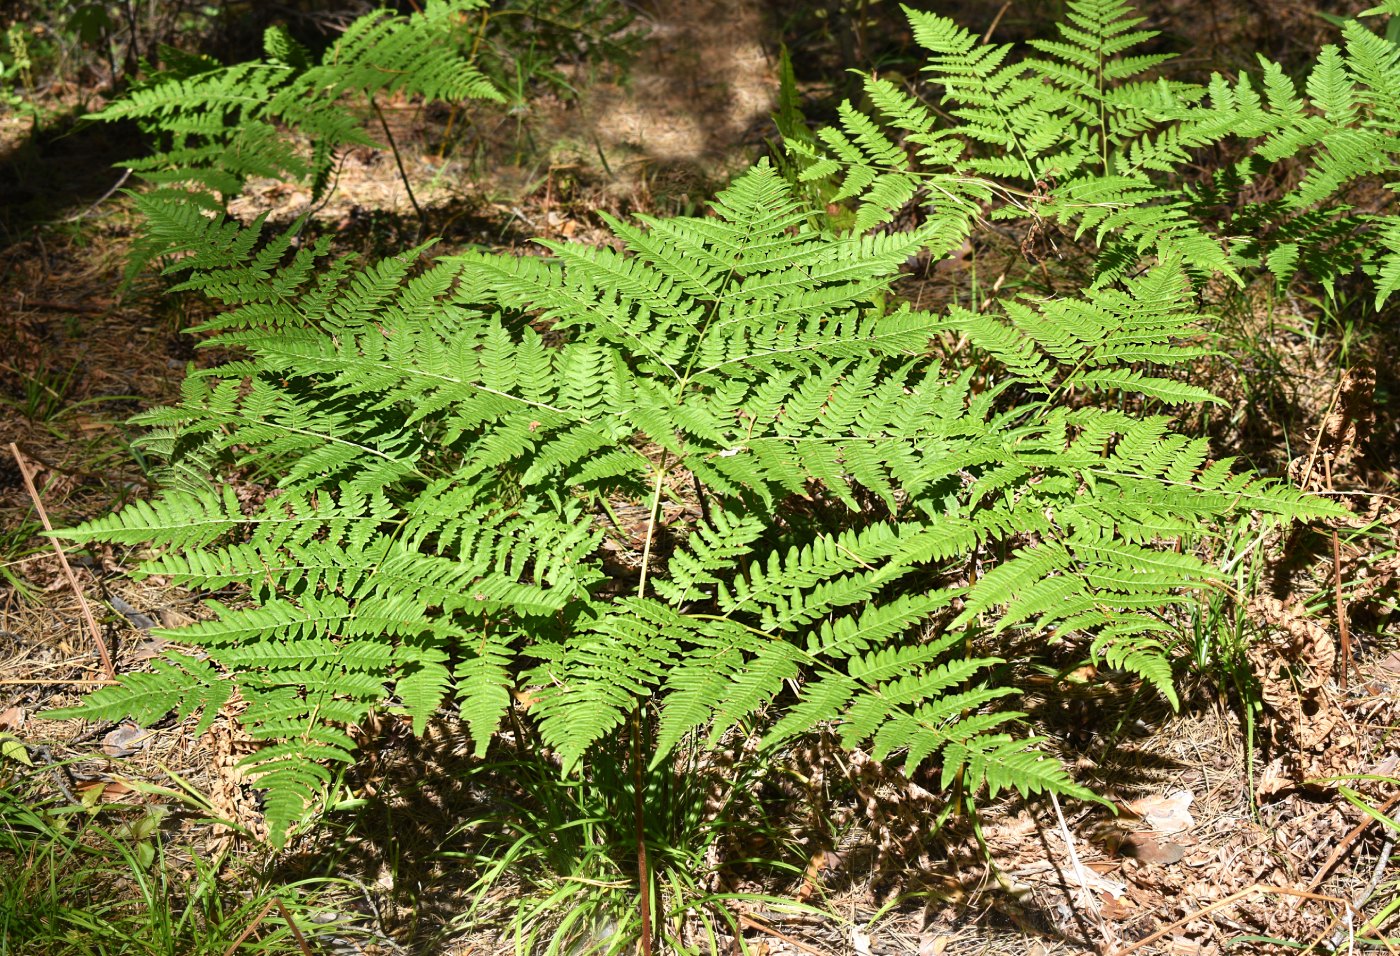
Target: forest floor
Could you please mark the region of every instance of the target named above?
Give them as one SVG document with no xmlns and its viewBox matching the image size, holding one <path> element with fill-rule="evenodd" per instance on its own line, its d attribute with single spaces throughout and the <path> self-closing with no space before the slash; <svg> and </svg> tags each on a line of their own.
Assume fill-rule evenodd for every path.
<svg viewBox="0 0 1400 956">
<path fill-rule="evenodd" d="M 828 918 L 749 908 L 740 921 L 750 951 L 761 954 L 1164 953 L 1351 951 L 1365 923 L 1396 899 L 1395 827 L 1381 824 L 1363 804 L 1391 813 L 1400 789 L 1395 727 L 1400 706 L 1400 648 L 1393 614 L 1400 531 L 1394 500 L 1400 439 L 1393 396 L 1396 329 L 1359 329 L 1307 299 L 1277 301 L 1263 292 L 1235 299 L 1207 385 L 1234 403 L 1207 422 L 1221 455 L 1243 455 L 1274 474 L 1330 456 L 1332 488 L 1370 494 L 1382 532 L 1307 530 L 1268 545 L 1283 560 L 1262 569 L 1274 588 L 1241 612 L 1265 633 L 1244 668 L 1271 674 L 1268 654 L 1288 657 L 1300 679 L 1295 686 L 1263 686 L 1264 709 L 1246 726 L 1233 688 L 1197 679 L 1174 714 L 1119 676 L 1086 671 L 1026 688 L 1030 718 L 1093 788 L 1114 798 L 1121 811 L 1002 798 L 981 817 L 985 854 L 965 821 L 934 829 L 942 798 L 893 770 L 818 747 L 792 760 L 841 780 L 850 800 L 839 845 L 812 851 L 788 884 L 741 886 L 825 908 Z M 205 801 L 207 811 L 258 833 L 258 804 L 234 765 L 246 745 L 225 715 L 197 739 L 189 721 L 146 728 L 57 723 L 34 716 L 104 681 L 88 611 L 118 673 L 141 669 L 167 645 L 150 632 L 204 615 L 198 598 L 158 579 L 131 580 L 132 554 L 114 546 L 62 560 L 42 535 L 45 518 L 57 527 L 105 513 L 150 491 L 128 416 L 176 398 L 187 364 L 213 361 L 183 333 L 198 309 L 148 276 L 120 287 L 134 217 L 109 165 L 140 148 L 128 135 L 100 129 L 33 136 L 27 117 L 0 120 L 6 224 L 0 274 L 0 736 L 23 740 L 39 755 L 38 786 L 122 814 Z M 464 114 L 403 104 L 388 112 L 417 198 L 448 250 L 472 243 L 507 249 L 537 238 L 602 241 L 600 212 L 694 212 L 723 180 L 764 152 L 776 95 L 778 38 L 820 47 L 800 6 L 734 0 L 655 2 L 629 83 L 577 76 L 580 97 L 538 96 L 524 115 Z M 461 783 L 462 735 L 446 720 L 418 742 L 381 734 L 354 775 L 366 805 L 271 857 L 252 840 L 199 822 L 200 813 L 172 813 L 165 825 L 173 868 L 223 858 L 231 893 L 253 878 L 335 876 L 320 905 L 339 919 L 320 942 L 338 953 L 508 953 L 512 940 L 450 933 L 451 918 L 469 905 L 448 850 L 469 852 L 469 835 L 447 836 L 475 799 Z M 1201 0 L 1166 0 L 1150 7 L 1153 27 L 1189 22 L 1202 32 L 1195 64 L 1230 69 L 1261 44 L 1275 57 L 1311 56 L 1331 29 L 1296 5 L 1261 1 L 1230 12 Z M 341 248 L 373 255 L 406 242 L 418 226 L 390 155 L 350 153 L 333 200 L 316 215 Z M 901 291 L 924 307 L 969 298 L 1020 245 L 1013 236 L 961 258 L 910 270 Z M 309 207 L 309 194 L 277 184 L 253 184 L 233 211 L 288 221 Z M 999 18 L 1002 39 L 1038 28 L 993 3 L 956 2 L 947 13 L 979 29 Z M 1354 582 L 1339 607 L 1349 626 L 1351 660 L 1338 661 L 1337 609 L 1318 599 L 1336 580 Z M 94 107 L 93 95 L 58 86 L 46 93 L 51 116 Z M 1329 777 L 1354 776 L 1355 801 Z"/>
</svg>

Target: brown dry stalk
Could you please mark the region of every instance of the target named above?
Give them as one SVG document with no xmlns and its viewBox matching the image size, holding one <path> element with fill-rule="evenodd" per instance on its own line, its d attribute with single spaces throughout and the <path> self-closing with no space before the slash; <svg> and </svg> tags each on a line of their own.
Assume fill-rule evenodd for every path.
<svg viewBox="0 0 1400 956">
<path fill-rule="evenodd" d="M 74 573 L 58 540 L 50 538 L 53 548 L 59 559 L 68 582 L 78 601 L 82 613 L 99 655 L 105 672 L 112 681 L 116 681 L 116 672 L 108 650 Z M 14 441 L 9 447 L 17 464 L 29 494 L 46 532 L 52 533 L 53 529 L 29 469 L 27 461 Z"/>
<path fill-rule="evenodd" d="M 983 35 L 981 41 L 982 45 L 986 45 L 990 44 L 993 35 L 999 24 L 1012 4 L 1012 0 L 1006 0 L 999 9 L 985 33 Z"/>
<path fill-rule="evenodd" d="M 274 905 L 274 900 L 269 900 L 262 908 L 256 916 L 236 939 L 232 941 L 228 948 L 224 951 L 223 956 L 232 956 L 242 944 L 258 927 Z"/>
<path fill-rule="evenodd" d="M 1326 423 L 1331 417 L 1341 396 L 1344 382 L 1339 380 L 1334 390 L 1323 418 L 1323 424 L 1318 427 L 1303 473 L 1298 483 L 1299 488 L 1306 491 L 1310 482 L 1326 431 Z"/>
<path fill-rule="evenodd" d="M 5 303 L 6 307 L 18 311 L 43 311 L 78 314 L 105 314 L 111 310 L 111 306 L 91 303 L 76 303 L 35 299 L 23 299 L 17 302 Z"/>
<path fill-rule="evenodd" d="M 1331 538 L 1333 557 L 1333 577 L 1335 612 L 1340 642 L 1340 658 L 1338 664 L 1340 689 L 1346 691 L 1348 684 L 1348 671 L 1351 658 L 1351 645 L 1348 615 L 1342 588 L 1340 543 L 1338 530 L 1334 527 L 1331 531 Z M 1324 458 L 1324 470 L 1328 492 L 1334 491 L 1331 470 L 1330 459 Z"/>
<path fill-rule="evenodd" d="M 740 915 L 737 921 L 743 926 L 757 930 L 773 937 L 813 956 L 826 956 L 822 952 L 764 923 L 745 915 Z"/>
<path fill-rule="evenodd" d="M 1333 903 L 1346 908 L 1350 907 L 1350 902 L 1336 897 L 1291 888 L 1256 883 L 1206 906 L 1202 907 L 1148 936 L 1110 954 L 1110 956 L 1127 956 L 1161 939 L 1194 920 L 1240 901 L 1255 893 L 1276 894 Z"/>
<path fill-rule="evenodd" d="M 313 956 L 311 949 L 286 908 L 284 903 L 280 897 L 274 897 L 273 901 L 287 925 L 304 956 Z"/>
<path fill-rule="evenodd" d="M 1307 887 L 1309 891 L 1315 890 L 1341 858 L 1347 853 L 1360 837 L 1377 819 L 1367 812 L 1360 822 L 1342 838 Z M 1378 814 L 1385 814 L 1400 801 L 1400 793 L 1396 793 L 1375 809 Z"/>
<path fill-rule="evenodd" d="M 1077 897 L 1070 897 L 1071 908 L 1077 903 L 1086 910 L 1103 938 L 1105 950 L 1113 946 L 1113 934 L 1096 902 L 1086 868 L 1082 863 L 1073 842 L 1073 837 L 1068 827 L 1054 790 L 1048 790 L 1055 813 L 1060 835 L 1064 841 L 1074 874 L 1074 878 L 1079 890 Z M 1059 868 L 1052 858 L 1051 865 Z"/>
</svg>

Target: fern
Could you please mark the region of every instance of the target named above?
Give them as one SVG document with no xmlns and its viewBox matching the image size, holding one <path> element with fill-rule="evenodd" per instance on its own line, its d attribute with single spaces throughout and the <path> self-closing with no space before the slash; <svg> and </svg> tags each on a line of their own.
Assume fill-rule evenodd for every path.
<svg viewBox="0 0 1400 956">
<path fill-rule="evenodd" d="M 823 150 L 798 140 L 789 147 L 808 164 L 802 175 L 811 181 L 835 177 L 841 184 L 838 196 L 860 198 L 859 227 L 888 221 L 900 207 L 918 195 L 937 210 L 1001 197 L 993 216 L 1029 220 L 1031 237 L 1053 222 L 1077 239 L 1092 238 L 1098 262 L 1097 284 L 1106 285 L 1152 259 L 1175 259 L 1196 277 L 1222 273 L 1237 278 L 1237 267 L 1224 245 L 1190 214 L 1190 206 L 1167 176 L 1191 160 L 1193 151 L 1215 144 L 1249 126 L 1268 126 L 1262 106 L 1217 78 L 1207 87 L 1146 77 L 1167 54 L 1133 54 L 1133 49 L 1156 36 L 1119 0 L 1074 0 L 1058 29 L 1059 39 L 1032 41 L 1034 56 L 1021 56 L 1011 45 L 984 43 L 948 18 L 906 8 L 916 41 L 929 53 L 924 73 L 954 125 L 944 128 L 918 99 L 873 76 L 864 82 L 874 116 L 843 106 L 838 127 L 820 132 Z"/>
<path fill-rule="evenodd" d="M 226 202 L 241 192 L 248 178 L 256 176 L 311 183 L 315 200 L 328 187 L 337 154 L 355 146 L 380 148 L 350 103 L 374 104 L 376 95 L 420 96 L 428 100 L 503 99 L 501 93 L 474 65 L 460 35 L 466 13 L 481 7 L 483 0 L 428 0 L 422 12 L 406 17 L 378 9 L 356 19 L 315 64 L 309 52 L 279 26 L 267 29 L 264 59 L 228 66 L 167 51 L 175 69 L 157 75 L 90 118 L 112 121 L 134 120 L 159 143 L 153 155 L 125 164 L 154 187 L 141 198 L 148 216 L 158 208 L 162 217 L 197 217 L 202 211 L 215 215 L 210 228 L 218 228 Z M 139 238 L 130 257 L 129 276 L 157 258 L 178 253 L 155 227 Z"/>
<path fill-rule="evenodd" d="M 1301 94 L 1280 66 L 1262 59 L 1262 74 L 1231 82 L 1216 74 L 1203 86 L 1153 76 L 1170 55 L 1133 52 L 1156 35 L 1119 0 L 1074 0 L 1054 39 L 1030 41 L 1030 51 L 984 42 L 946 17 L 907 9 L 915 39 L 927 52 L 926 81 L 951 123 L 944 125 L 921 100 L 873 76 L 865 79 L 868 115 L 845 103 L 835 127 L 787 142 L 807 181 L 835 183 L 835 200 L 856 199 L 858 229 L 890 222 L 900 209 L 916 199 L 938 214 L 990 201 L 990 217 L 1027 222 L 1021 247 L 1034 266 L 1038 239 L 1064 233 L 1056 255 L 1091 254 L 1095 261 L 1095 283 L 1102 288 L 1157 261 L 1178 261 L 1198 285 L 1218 274 L 1242 284 L 1251 270 L 1268 270 L 1283 285 L 1303 271 L 1332 291 L 1338 278 L 1361 268 L 1375 278 L 1378 308 L 1395 289 L 1394 190 L 1399 187 L 1400 45 L 1352 20 L 1343 25 L 1343 45 L 1324 48 Z M 1203 149 L 1220 144 L 1251 152 L 1248 158 L 1198 184 L 1190 168 Z M 1306 166 L 1300 182 L 1277 199 L 1244 201 L 1242 195 L 1288 177 L 1282 163 Z M 1359 185 L 1383 184 L 1387 199 L 1354 209 Z M 1367 15 L 1392 15 L 1385 6 Z"/>
<path fill-rule="evenodd" d="M 1392 194 L 1400 187 L 1400 105 L 1400 47 L 1391 36 L 1377 35 L 1353 19 L 1342 26 L 1342 46 L 1325 46 L 1305 82 L 1302 96 L 1280 66 L 1261 57 L 1267 124 L 1251 158 L 1209 200 L 1236 195 L 1248 186 L 1280 178 L 1279 164 L 1303 165 L 1304 173 L 1297 185 L 1278 198 L 1265 203 L 1239 203 L 1221 226 L 1251 236 L 1239 249 L 1242 261 L 1263 264 L 1284 285 L 1300 270 L 1312 275 L 1332 294 L 1337 279 L 1359 269 L 1375 279 L 1377 309 L 1394 292 L 1397 263 L 1393 239 L 1400 220 Z M 1368 211 L 1354 209 L 1361 185 L 1381 185 L 1379 203 L 1372 199 Z M 1395 15 L 1395 11 L 1379 6 L 1367 15 Z"/>
<path fill-rule="evenodd" d="M 882 305 L 901 264 L 919 247 L 955 244 L 971 227 L 971 209 L 959 207 L 907 234 L 830 233 L 766 163 L 735 181 L 706 217 L 612 221 L 617 249 L 550 243 L 547 258 L 471 254 L 426 262 L 424 248 L 368 268 L 306 247 L 287 259 L 288 239 L 157 212 L 155 223 L 186 255 L 183 286 L 223 300 L 228 310 L 208 325 L 234 359 L 190 377 L 180 404 L 145 416 L 170 458 L 169 491 L 65 533 L 71 541 L 149 541 L 155 548 L 141 570 L 199 588 L 244 587 L 252 603 L 167 635 L 208 657 L 179 656 L 60 713 L 106 720 L 122 712 L 204 714 L 236 693 L 259 750 L 249 757 L 279 838 L 325 785 L 332 765 L 352 757 L 345 728 L 383 710 L 423 723 L 452 697 L 483 754 L 517 691 L 532 702 L 523 714 L 572 773 L 640 707 L 654 715 L 653 760 L 690 741 L 713 745 L 739 725 L 776 747 L 826 724 L 848 745 L 960 780 L 966 794 L 1011 789 L 1091 797 L 1023 731 L 990 638 L 1004 630 L 1052 635 L 1173 695 L 1171 610 L 1217 576 L 1179 542 L 1262 514 L 1279 521 L 1330 513 L 1336 507 L 1207 461 L 1204 444 L 1177 434 L 1172 418 L 1131 409 L 1210 400 L 1169 373 L 1202 354 L 1184 264 L 1171 259 L 1134 280 L 1074 298 L 1010 300 L 1001 310 L 939 314 Z M 1001 361 L 991 381 L 939 361 L 929 343 L 963 334 Z M 608 514 L 627 504 L 644 514 L 632 564 L 609 560 Z M 261 475 L 278 490 L 256 505 L 219 490 L 218 473 L 231 466 Z M 988 569 L 970 585 L 962 571 L 976 554 Z M 665 519 L 668 498 L 690 517 Z"/>
</svg>

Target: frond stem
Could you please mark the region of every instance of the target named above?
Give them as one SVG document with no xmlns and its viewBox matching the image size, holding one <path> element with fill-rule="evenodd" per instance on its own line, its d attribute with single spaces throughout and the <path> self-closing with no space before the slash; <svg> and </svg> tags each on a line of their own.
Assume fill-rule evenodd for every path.
<svg viewBox="0 0 1400 956">
<path fill-rule="evenodd" d="M 369 102 L 379 121 L 391 150 L 408 198 L 415 211 L 418 221 L 418 226 L 412 242 L 416 244 L 427 230 L 426 215 L 415 196 L 395 139 L 384 115 L 375 97 L 370 96 Z"/>
<path fill-rule="evenodd" d="M 644 597 L 650 568 L 651 556 L 659 514 L 662 489 L 666 470 L 666 452 L 663 451 L 661 459 L 658 465 L 656 479 L 651 496 L 650 509 L 640 571 L 637 595 L 639 599 Z"/>
</svg>

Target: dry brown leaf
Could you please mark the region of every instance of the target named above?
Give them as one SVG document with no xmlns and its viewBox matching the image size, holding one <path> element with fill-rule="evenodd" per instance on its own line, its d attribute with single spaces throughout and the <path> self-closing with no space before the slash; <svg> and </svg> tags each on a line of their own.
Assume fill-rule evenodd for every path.
<svg viewBox="0 0 1400 956">
<path fill-rule="evenodd" d="M 1284 764 L 1282 756 L 1273 758 L 1261 771 L 1256 787 L 1258 796 L 1262 798 L 1272 797 L 1290 788 L 1295 783 L 1293 774 L 1289 773 Z"/>
<path fill-rule="evenodd" d="M 1250 648 L 1249 655 L 1261 684 L 1265 703 L 1278 709 L 1296 697 L 1294 682 L 1305 690 L 1320 687 L 1329 679 L 1335 662 L 1336 645 L 1328 629 L 1297 606 L 1269 595 L 1258 595 L 1250 603 L 1250 610 L 1270 627 L 1265 638 Z"/>
<path fill-rule="evenodd" d="M 1189 790 L 1179 790 L 1163 796 L 1152 796 L 1129 802 L 1128 807 L 1158 834 L 1168 834 L 1189 831 L 1194 825 L 1195 821 L 1189 810 L 1194 798 Z"/>
<path fill-rule="evenodd" d="M 166 628 L 178 628 L 193 623 L 194 618 L 174 608 L 161 607 L 156 610 L 156 614 L 162 626 Z"/>
<path fill-rule="evenodd" d="M 143 613 L 116 594 L 109 596 L 108 603 L 135 628 L 144 632 L 148 631 L 155 626 L 155 621 L 148 615 Z"/>
<path fill-rule="evenodd" d="M 1181 861 L 1185 853 L 1185 848 L 1177 843 L 1157 840 L 1152 834 L 1137 833 L 1128 835 L 1120 847 L 1120 852 L 1140 861 L 1159 865 L 1170 865 Z"/>
<path fill-rule="evenodd" d="M 11 731 L 23 728 L 27 720 L 27 712 L 16 704 L 0 712 L 0 731 Z"/>
<path fill-rule="evenodd" d="M 134 792 L 132 787 L 123 782 L 114 780 L 109 781 L 100 778 L 78 780 L 76 788 L 83 797 L 83 803 L 90 805 L 97 803 L 118 802 L 128 795 Z"/>
<path fill-rule="evenodd" d="M 1264 637 L 1249 648 L 1247 657 L 1260 684 L 1264 707 L 1263 723 L 1281 746 L 1259 779 L 1258 794 L 1267 798 L 1304 782 L 1352 772 L 1358 759 L 1356 735 L 1332 687 L 1331 678 L 1338 651 L 1329 630 L 1293 602 L 1262 595 L 1251 601 L 1250 608 L 1266 625 Z"/>
<path fill-rule="evenodd" d="M 239 765 L 243 757 L 252 751 L 256 744 L 239 723 L 239 717 L 247 705 L 236 696 L 220 709 L 219 716 L 206 732 L 204 739 L 211 751 L 209 799 L 219 816 L 237 824 L 257 838 L 264 838 L 268 832 L 265 818 L 243 786 L 248 782 L 245 773 Z M 225 827 L 216 827 L 217 837 L 210 854 L 216 856 L 231 844 L 235 837 L 234 831 Z"/>
<path fill-rule="evenodd" d="M 1340 371 L 1337 400 L 1323 424 L 1319 452 L 1332 458 L 1334 463 L 1343 464 L 1349 462 L 1365 439 L 1374 416 L 1372 400 L 1375 386 L 1375 370 L 1367 366 L 1360 365 Z"/>
<path fill-rule="evenodd" d="M 129 757 L 145 747 L 151 734 L 132 721 L 124 721 L 102 738 L 102 750 L 107 756 L 115 758 Z"/>
<path fill-rule="evenodd" d="M 169 641 L 159 637 L 149 637 L 132 649 L 132 656 L 139 661 L 149 661 L 165 654 L 165 648 L 169 648 Z"/>
<path fill-rule="evenodd" d="M 160 638 L 149 638 L 138 643 L 131 654 L 135 660 L 143 661 L 161 657 L 164 653 L 170 642 Z"/>
<path fill-rule="evenodd" d="M 942 934 L 933 935 L 925 933 L 921 936 L 916 956 L 941 956 L 946 951 L 948 943 L 948 937 Z"/>
<path fill-rule="evenodd" d="M 1122 921 L 1138 915 L 1137 908 L 1108 894 L 1101 894 L 1099 898 L 1099 912 L 1102 917 L 1116 921 Z"/>
<path fill-rule="evenodd" d="M 796 896 L 797 902 L 806 902 L 816 891 L 820 883 L 822 871 L 827 868 L 826 851 L 818 850 L 810 859 L 805 869 L 802 883 L 797 892 Z"/>
</svg>

